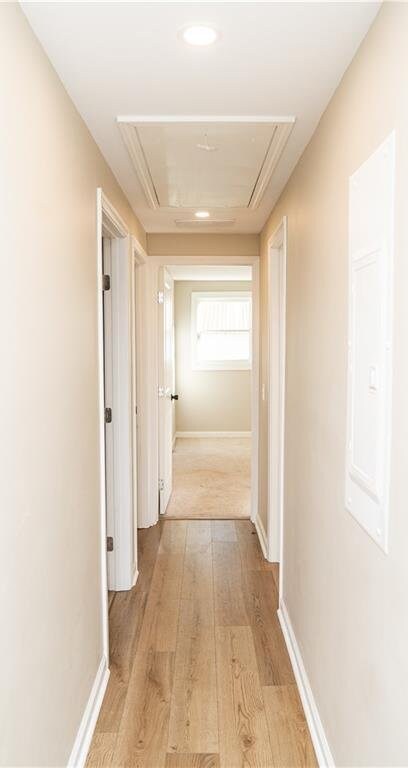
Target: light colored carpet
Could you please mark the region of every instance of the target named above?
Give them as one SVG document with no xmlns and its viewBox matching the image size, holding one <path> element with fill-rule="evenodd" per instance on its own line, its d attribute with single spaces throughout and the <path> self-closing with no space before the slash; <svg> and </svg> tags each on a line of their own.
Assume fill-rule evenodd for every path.
<svg viewBox="0 0 408 768">
<path fill-rule="evenodd" d="M 173 455 L 173 492 L 164 518 L 212 519 L 221 518 L 248 518 L 250 514 L 251 450 L 251 438 L 178 438 Z"/>
</svg>

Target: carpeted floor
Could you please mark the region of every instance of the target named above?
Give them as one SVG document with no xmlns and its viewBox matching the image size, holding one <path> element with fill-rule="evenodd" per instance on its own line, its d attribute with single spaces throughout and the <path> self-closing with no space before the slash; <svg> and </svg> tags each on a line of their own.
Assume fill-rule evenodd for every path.
<svg viewBox="0 0 408 768">
<path fill-rule="evenodd" d="M 248 518 L 250 514 L 251 452 L 251 438 L 178 438 L 173 455 L 173 492 L 165 516 L 167 518 L 209 519 Z"/>
</svg>

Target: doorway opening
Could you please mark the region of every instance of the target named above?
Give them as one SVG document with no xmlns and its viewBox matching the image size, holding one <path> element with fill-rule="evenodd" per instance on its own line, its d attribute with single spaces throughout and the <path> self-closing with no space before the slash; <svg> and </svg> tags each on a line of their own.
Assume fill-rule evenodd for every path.
<svg viewBox="0 0 408 768">
<path fill-rule="evenodd" d="M 98 302 L 99 418 L 100 428 L 101 589 L 104 654 L 108 665 L 109 645 L 108 610 L 114 595 L 119 591 L 131 589 L 137 577 L 137 482 L 136 363 L 136 276 L 133 270 L 129 235 L 125 224 L 99 188 L 97 192 Z"/>
<path fill-rule="evenodd" d="M 251 517 L 252 455 L 253 321 L 253 285 L 251 265 L 214 265 L 210 266 L 164 265 L 159 270 L 159 502 L 160 514 L 169 519 L 243 519 Z"/>
</svg>

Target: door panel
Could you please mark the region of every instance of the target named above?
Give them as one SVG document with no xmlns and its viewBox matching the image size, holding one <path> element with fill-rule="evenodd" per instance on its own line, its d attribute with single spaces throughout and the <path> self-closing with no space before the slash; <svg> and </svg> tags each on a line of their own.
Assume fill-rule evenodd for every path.
<svg viewBox="0 0 408 768">
<path fill-rule="evenodd" d="M 160 376 L 159 395 L 159 445 L 160 493 L 160 513 L 164 514 L 167 508 L 172 491 L 172 461 L 173 439 L 173 401 L 171 396 L 174 392 L 175 380 L 174 347 L 174 288 L 173 279 L 164 267 L 159 274 L 159 290 L 162 297 L 162 303 L 159 303 L 159 372 Z"/>
<path fill-rule="evenodd" d="M 113 353 L 112 310 L 112 290 L 104 290 L 103 295 L 104 352 L 104 406 L 112 408 L 113 402 Z M 107 537 L 114 537 L 114 452 L 112 423 L 105 423 L 105 463 L 106 485 L 106 531 Z M 111 263 L 111 239 L 103 237 L 103 274 L 112 276 Z M 114 563 L 114 551 L 107 551 L 107 567 L 108 589 L 113 589 L 115 584 Z"/>
</svg>

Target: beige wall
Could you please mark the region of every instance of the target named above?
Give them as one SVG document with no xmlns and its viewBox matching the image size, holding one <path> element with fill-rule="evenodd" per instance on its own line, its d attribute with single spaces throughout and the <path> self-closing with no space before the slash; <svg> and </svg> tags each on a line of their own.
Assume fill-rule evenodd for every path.
<svg viewBox="0 0 408 768">
<path fill-rule="evenodd" d="M 169 234 L 147 234 L 148 254 L 155 256 L 197 256 L 254 257 L 258 256 L 259 250 L 259 236 L 248 234 L 191 234 L 187 233 L 177 234 L 167 233 Z"/>
<path fill-rule="evenodd" d="M 0 695 L 0 765 L 63 766 L 68 759 L 101 657 L 99 493 L 97 387 L 96 262 L 96 187 L 101 185 L 133 232 L 144 242 L 144 234 L 96 146 L 16 4 L 0 4 L 0 144 L 1 190 L 0 223 L 3 284 L 0 325 L 2 358 L 1 393 L 1 459 L 0 508 L 2 512 L 1 543 L 1 609 L 0 656 L 2 660 Z"/>
<path fill-rule="evenodd" d="M 408 766 L 406 690 L 408 686 L 408 562 L 407 551 L 408 531 L 407 450 L 408 420 L 408 257 L 408 4 L 386 3 L 342 81 L 263 232 L 261 242 L 263 327 L 266 331 L 266 243 L 284 215 L 288 216 L 286 437 L 284 579 L 284 596 L 323 723 L 338 766 Z M 384 554 L 344 509 L 346 419 L 348 178 L 395 127 L 397 143 L 393 419 L 389 555 Z M 263 464 L 261 494 L 264 499 L 267 410 L 261 412 Z M 266 332 L 262 341 L 262 380 L 267 378 Z"/>
<path fill-rule="evenodd" d="M 239 370 L 223 371 L 192 371 L 191 350 L 191 295 L 193 291 L 251 291 L 251 282 L 201 281 L 176 281 L 175 286 L 175 316 L 176 388 L 179 395 L 179 400 L 176 405 L 176 431 L 249 431 L 251 427 L 251 372 Z"/>
</svg>

